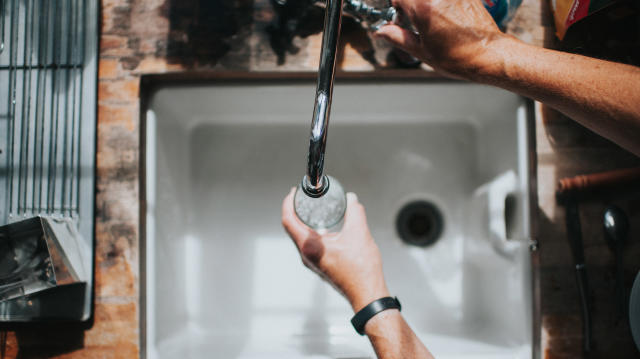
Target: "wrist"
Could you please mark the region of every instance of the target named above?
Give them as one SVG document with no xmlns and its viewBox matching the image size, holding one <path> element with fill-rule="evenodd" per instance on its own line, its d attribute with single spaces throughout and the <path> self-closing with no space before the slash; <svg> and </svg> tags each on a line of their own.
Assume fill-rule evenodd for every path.
<svg viewBox="0 0 640 359">
<path fill-rule="evenodd" d="M 361 289 L 352 294 L 347 296 L 347 300 L 348 299 L 355 313 L 356 313 L 369 304 L 374 301 L 381 298 L 391 296 L 385 284 L 383 283 L 377 285 Z"/>
<path fill-rule="evenodd" d="M 389 326 L 391 321 L 397 321 L 401 318 L 401 314 L 400 310 L 396 309 L 388 309 L 379 313 L 368 320 L 364 327 L 364 331 L 366 335 L 370 335 L 378 330 L 382 327 Z"/>
<path fill-rule="evenodd" d="M 480 55 L 477 59 L 476 71 L 472 74 L 471 81 L 488 84 L 494 84 L 507 77 L 509 62 L 513 53 L 523 53 L 524 49 L 519 47 L 524 44 L 512 35 L 502 34 L 486 44 L 486 50 L 481 57 Z"/>
</svg>

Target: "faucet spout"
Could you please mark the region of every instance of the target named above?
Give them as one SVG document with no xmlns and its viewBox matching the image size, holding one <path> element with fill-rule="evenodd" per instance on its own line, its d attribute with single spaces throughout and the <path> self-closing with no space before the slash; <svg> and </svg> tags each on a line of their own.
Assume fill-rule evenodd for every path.
<svg viewBox="0 0 640 359">
<path fill-rule="evenodd" d="M 328 189 L 329 183 L 323 173 L 327 133 L 331 105 L 337 48 L 342 18 L 343 0 L 326 0 L 324 26 L 317 83 L 315 102 L 310 134 L 307 170 L 301 186 L 304 192 L 311 197 L 319 197 L 325 194 Z"/>
</svg>

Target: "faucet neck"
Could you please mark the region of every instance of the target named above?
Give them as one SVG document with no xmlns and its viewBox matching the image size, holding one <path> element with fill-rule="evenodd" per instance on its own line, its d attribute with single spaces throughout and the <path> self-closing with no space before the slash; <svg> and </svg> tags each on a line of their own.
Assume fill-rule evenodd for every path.
<svg viewBox="0 0 640 359">
<path fill-rule="evenodd" d="M 324 157 L 332 96 L 337 49 L 341 25 L 343 0 L 326 0 L 324 27 L 321 50 L 314 110 L 311 125 L 307 171 L 303 184 L 306 193 L 324 193 L 327 182 L 323 180 Z"/>
</svg>

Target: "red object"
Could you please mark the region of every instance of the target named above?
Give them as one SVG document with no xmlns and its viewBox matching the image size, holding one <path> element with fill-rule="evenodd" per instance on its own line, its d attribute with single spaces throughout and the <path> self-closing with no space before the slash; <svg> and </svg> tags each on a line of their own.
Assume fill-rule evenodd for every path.
<svg viewBox="0 0 640 359">
<path fill-rule="evenodd" d="M 575 0 L 567 17 L 565 24 L 567 28 L 574 23 L 588 15 L 589 11 L 590 0 Z"/>
</svg>

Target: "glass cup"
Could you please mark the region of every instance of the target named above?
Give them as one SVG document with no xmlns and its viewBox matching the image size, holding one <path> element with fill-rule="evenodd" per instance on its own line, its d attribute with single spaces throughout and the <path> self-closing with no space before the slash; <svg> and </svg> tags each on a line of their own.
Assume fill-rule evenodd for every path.
<svg viewBox="0 0 640 359">
<path fill-rule="evenodd" d="M 325 177 L 328 188 L 325 194 L 318 197 L 311 197 L 304 192 L 300 183 L 297 188 L 294 198 L 294 206 L 295 212 L 299 219 L 308 226 L 316 230 L 331 230 L 338 226 L 342 220 L 346 211 L 347 202 L 345 193 L 342 185 L 334 178 L 330 176 Z"/>
</svg>

